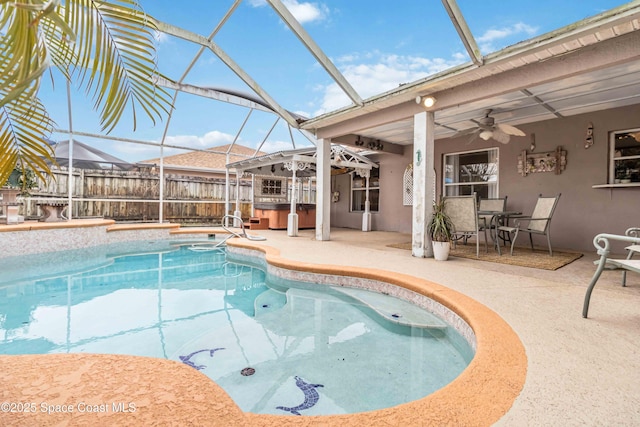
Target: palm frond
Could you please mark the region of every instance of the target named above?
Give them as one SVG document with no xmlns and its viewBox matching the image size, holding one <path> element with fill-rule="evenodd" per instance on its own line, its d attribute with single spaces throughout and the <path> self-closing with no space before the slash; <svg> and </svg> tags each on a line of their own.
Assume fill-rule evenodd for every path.
<svg viewBox="0 0 640 427">
<path fill-rule="evenodd" d="M 44 174 L 50 174 L 50 169 L 48 162 L 53 162 L 53 149 L 44 139 L 51 134 L 54 124 L 39 99 L 28 99 L 24 94 L 16 100 L 0 107 L 0 186 L 4 184 L 16 167 L 23 170 L 33 170 L 39 178 L 44 180 Z"/>
<path fill-rule="evenodd" d="M 95 107 L 100 113 L 103 130 L 111 131 L 128 107 L 134 111 L 134 129 L 136 105 L 140 105 L 148 116 L 154 123 L 169 111 L 170 104 L 168 92 L 154 85 L 152 78 L 155 72 L 154 26 L 147 16 L 136 8 L 137 2 L 130 0 L 120 0 L 109 2 L 86 0 L 68 1 L 64 14 L 69 25 L 78 35 L 75 51 L 77 58 L 73 72 L 87 92 L 93 98 Z"/>
<path fill-rule="evenodd" d="M 16 2 L 0 2 L 0 92 L 2 96 L 0 100 L 0 107 L 16 99 L 24 92 L 31 98 L 35 96 L 39 87 L 38 83 L 47 66 L 46 55 L 38 38 L 38 31 L 36 26 L 31 25 L 37 13 L 27 8 L 16 7 Z"/>
</svg>

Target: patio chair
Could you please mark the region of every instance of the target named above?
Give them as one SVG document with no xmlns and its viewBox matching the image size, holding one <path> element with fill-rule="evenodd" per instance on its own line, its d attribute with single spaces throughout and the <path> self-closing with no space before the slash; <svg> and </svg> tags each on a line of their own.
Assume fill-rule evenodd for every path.
<svg viewBox="0 0 640 427">
<path fill-rule="evenodd" d="M 467 196 L 450 196 L 444 198 L 445 206 L 445 211 L 450 218 L 454 228 L 453 234 L 454 240 L 454 245 L 456 239 L 462 238 L 466 239 L 471 236 L 476 235 L 476 254 L 479 258 L 479 225 L 477 211 L 476 195 L 475 194 Z M 485 248 L 487 252 L 487 243 L 485 239 Z"/>
<path fill-rule="evenodd" d="M 503 232 L 509 235 L 513 234 L 510 253 L 513 255 L 513 249 L 518 236 L 521 232 L 529 233 L 532 252 L 534 250 L 533 239 L 533 234 L 537 234 L 546 236 L 550 256 L 553 256 L 550 240 L 550 226 L 552 217 L 561 194 L 553 197 L 544 197 L 540 194 L 534 208 L 531 216 L 525 217 L 521 216 L 516 218 L 515 225 L 511 227 L 507 225 L 497 226 L 497 232 Z M 526 227 L 522 226 L 523 221 L 528 223 Z"/>
<path fill-rule="evenodd" d="M 633 255 L 640 252 L 640 228 L 630 228 L 626 230 L 625 235 L 599 234 L 594 238 L 593 243 L 597 250 L 597 252 L 600 256 L 600 260 L 598 261 L 597 268 L 587 289 L 584 300 L 582 316 L 587 319 L 590 300 L 592 292 L 601 274 L 604 269 L 622 269 L 623 273 L 622 286 L 626 286 L 626 273 L 629 271 L 640 273 L 640 259 L 632 259 Z M 613 241 L 618 241 L 632 244 L 625 248 L 629 253 L 625 259 L 614 259 L 608 258 L 610 251 L 610 243 Z"/>
<path fill-rule="evenodd" d="M 503 198 L 490 198 L 480 199 L 478 211 L 493 212 L 504 212 L 506 208 L 507 195 Z M 484 231 L 485 237 L 485 242 L 487 242 L 487 229 L 491 233 L 494 228 L 500 224 L 494 224 L 494 214 L 479 214 L 478 218 L 479 220 L 479 231 Z"/>
</svg>

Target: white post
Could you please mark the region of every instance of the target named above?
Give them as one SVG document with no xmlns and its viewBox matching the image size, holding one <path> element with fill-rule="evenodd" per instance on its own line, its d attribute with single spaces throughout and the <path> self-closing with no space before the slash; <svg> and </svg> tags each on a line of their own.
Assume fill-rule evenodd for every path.
<svg viewBox="0 0 640 427">
<path fill-rule="evenodd" d="M 236 170 L 236 187 L 235 185 L 236 193 L 236 198 L 234 215 L 237 219 L 234 218 L 234 227 L 240 227 L 242 222 L 240 218 L 242 214 L 240 208 L 240 178 L 242 175 L 242 171 Z"/>
<path fill-rule="evenodd" d="M 331 176 L 331 141 L 327 139 L 318 140 L 317 146 L 316 167 L 316 221 L 315 236 L 317 241 L 325 241 L 330 240 L 330 230 Z"/>
<path fill-rule="evenodd" d="M 433 257 L 433 251 L 427 231 L 427 225 L 432 216 L 432 206 L 435 199 L 434 142 L 434 113 L 425 111 L 414 115 L 413 176 L 413 190 L 412 231 L 412 255 L 418 257 Z"/>
<path fill-rule="evenodd" d="M 230 177 L 229 170 L 230 169 L 226 168 L 225 175 L 225 207 L 224 216 L 228 215 L 230 210 Z M 228 218 L 225 218 L 223 222 L 223 226 L 229 226 Z M 226 164 L 229 164 L 229 153 L 226 153 Z"/>
<path fill-rule="evenodd" d="M 296 171 L 298 167 L 298 162 L 294 160 L 291 163 L 290 170 L 292 171 L 292 175 L 290 205 L 290 212 L 288 216 L 287 235 L 290 237 L 296 237 L 298 234 L 298 216 L 296 212 L 296 189 L 297 185 L 296 180 Z M 286 166 L 289 168 L 289 165 Z"/>
<path fill-rule="evenodd" d="M 358 171 L 358 175 L 365 177 L 366 182 L 365 197 L 365 209 L 363 214 L 362 223 L 362 231 L 366 232 L 371 231 L 371 223 L 370 202 L 369 197 L 370 175 L 370 170 L 364 170 L 362 171 Z"/>
<path fill-rule="evenodd" d="M 68 158 L 68 196 L 67 219 L 70 220 L 73 218 L 73 175 L 72 171 L 73 161 L 73 133 L 72 110 L 70 84 L 67 80 L 68 113 L 69 129 Z"/>
<path fill-rule="evenodd" d="M 253 217 L 255 216 L 255 209 L 254 205 L 255 203 L 255 176 L 253 173 L 251 176 L 251 211 L 250 216 Z"/>
</svg>

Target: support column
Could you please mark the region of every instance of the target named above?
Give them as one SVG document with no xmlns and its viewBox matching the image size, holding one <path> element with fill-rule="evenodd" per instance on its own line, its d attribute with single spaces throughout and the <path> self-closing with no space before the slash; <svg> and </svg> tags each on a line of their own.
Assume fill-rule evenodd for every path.
<svg viewBox="0 0 640 427">
<path fill-rule="evenodd" d="M 412 255 L 418 257 L 433 257 L 433 251 L 427 231 L 427 225 L 432 216 L 432 207 L 435 199 L 434 140 L 434 113 L 425 111 L 414 115 L 413 175 L 413 199 L 412 222 Z"/>
<path fill-rule="evenodd" d="M 230 177 L 229 170 L 227 167 L 225 170 L 225 210 L 223 215 L 224 219 L 223 224 L 225 226 L 229 226 L 229 221 L 225 216 L 229 214 L 230 210 Z M 230 164 L 229 163 L 230 158 L 228 152 L 226 155 L 226 164 Z"/>
<path fill-rule="evenodd" d="M 370 176 L 370 170 L 357 170 L 358 175 L 365 178 L 366 185 L 365 188 L 365 209 L 363 213 L 362 224 L 362 231 L 366 232 L 371 231 L 371 223 L 370 202 L 369 198 Z"/>
<path fill-rule="evenodd" d="M 316 172 L 316 221 L 315 236 L 317 241 L 326 241 L 330 240 L 330 236 L 331 182 L 331 143 L 330 139 L 323 139 L 317 141 Z"/>
<path fill-rule="evenodd" d="M 292 170 L 292 175 L 290 205 L 290 212 L 288 216 L 287 235 L 290 237 L 296 237 L 298 234 L 298 216 L 296 212 L 296 194 L 297 192 L 296 171 L 298 168 L 298 162 L 294 160 L 289 164 L 286 165 L 287 169 Z"/>
</svg>

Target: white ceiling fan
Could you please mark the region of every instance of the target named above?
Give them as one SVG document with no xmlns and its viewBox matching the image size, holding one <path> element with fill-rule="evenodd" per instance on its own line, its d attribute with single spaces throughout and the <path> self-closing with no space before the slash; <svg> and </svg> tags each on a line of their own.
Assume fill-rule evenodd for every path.
<svg viewBox="0 0 640 427">
<path fill-rule="evenodd" d="M 488 109 L 484 111 L 484 117 L 477 119 L 470 119 L 478 125 L 475 127 L 459 131 L 451 137 L 457 137 L 471 134 L 472 136 L 468 142 L 469 144 L 479 137 L 486 141 L 492 138 L 497 141 L 503 144 L 507 144 L 510 140 L 510 136 L 525 136 L 524 132 L 514 126 L 502 123 L 496 123 L 494 117 L 490 116 L 492 109 Z"/>
</svg>

